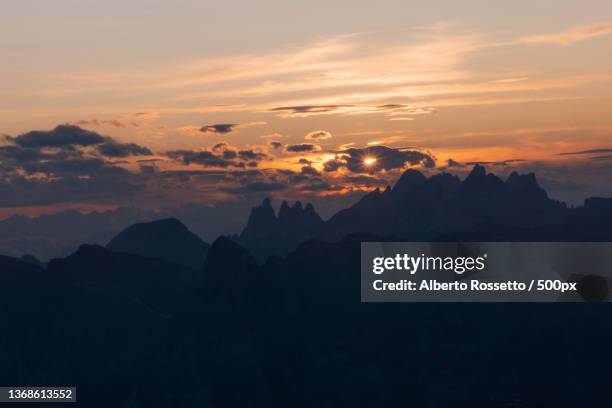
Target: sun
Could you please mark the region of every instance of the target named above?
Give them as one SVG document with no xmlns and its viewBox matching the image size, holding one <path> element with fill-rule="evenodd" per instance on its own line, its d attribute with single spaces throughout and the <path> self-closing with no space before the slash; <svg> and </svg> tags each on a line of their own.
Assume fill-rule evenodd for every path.
<svg viewBox="0 0 612 408">
<path fill-rule="evenodd" d="M 376 163 L 377 159 L 373 157 L 368 157 L 364 158 L 363 162 L 365 166 L 371 166 Z"/>
</svg>

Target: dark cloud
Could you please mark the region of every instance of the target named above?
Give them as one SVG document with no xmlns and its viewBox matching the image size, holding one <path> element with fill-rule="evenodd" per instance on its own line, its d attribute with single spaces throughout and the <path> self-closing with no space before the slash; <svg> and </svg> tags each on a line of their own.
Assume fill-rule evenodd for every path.
<svg viewBox="0 0 612 408">
<path fill-rule="evenodd" d="M 200 128 L 200 131 L 204 133 L 209 133 L 226 134 L 231 132 L 239 125 L 237 124 L 215 124 L 211 125 L 206 125 Z"/>
<path fill-rule="evenodd" d="M 299 186 L 297 190 L 314 192 L 323 191 L 338 191 L 343 189 L 342 186 L 330 184 L 328 181 L 320 180 L 314 180 L 308 183 Z"/>
<path fill-rule="evenodd" d="M 319 130 L 308 133 L 305 137 L 305 139 L 310 140 L 316 140 L 314 141 L 320 140 L 324 140 L 332 138 L 332 136 L 330 132 L 322 130 Z"/>
<path fill-rule="evenodd" d="M 310 165 L 313 163 L 313 162 L 305 158 L 300 158 L 298 162 L 299 164 Z"/>
<path fill-rule="evenodd" d="M 8 140 L 21 147 L 28 148 L 54 147 L 75 146 L 91 146 L 101 144 L 105 142 L 106 138 L 95 132 L 89 131 L 73 125 L 61 125 L 50 131 L 33 131 L 14 137 L 7 137 Z"/>
<path fill-rule="evenodd" d="M 320 150 L 320 147 L 318 145 L 307 143 L 301 143 L 303 144 L 286 145 L 285 150 L 288 152 L 315 152 Z"/>
<path fill-rule="evenodd" d="M 175 150 L 177 151 L 170 151 L 166 153 L 167 156 L 188 165 L 192 163 L 210 167 L 222 167 L 224 168 L 237 165 L 237 162 L 223 158 L 223 152 L 220 156 L 212 152 L 208 151 Z"/>
<path fill-rule="evenodd" d="M 597 154 L 608 153 L 612 153 L 612 148 L 596 148 L 598 149 L 593 149 L 580 151 L 570 152 L 560 153 L 559 155 L 563 156 L 568 155 L 580 155 Z"/>
<path fill-rule="evenodd" d="M 224 188 L 222 190 L 229 193 L 236 194 L 245 194 L 266 192 L 270 192 L 283 190 L 287 189 L 288 186 L 282 183 L 272 182 L 253 182 L 236 187 Z"/>
<path fill-rule="evenodd" d="M 221 142 L 212 146 L 211 150 L 215 152 L 222 151 L 230 148 L 229 144 L 225 142 Z"/>
<path fill-rule="evenodd" d="M 316 113 L 323 113 L 332 112 L 337 110 L 343 108 L 351 107 L 353 105 L 300 105 L 296 106 L 286 106 L 273 108 L 268 111 L 273 112 L 285 113 L 291 115 L 303 114 Z"/>
<path fill-rule="evenodd" d="M 119 199 L 127 200 L 131 195 L 143 190 L 146 180 L 148 169 L 141 173 L 133 173 L 120 166 L 121 162 L 109 161 L 110 157 L 122 157 L 134 154 L 152 154 L 146 148 L 133 144 L 122 144 L 109 137 L 101 136 L 94 132 L 86 131 L 75 126 L 63 125 L 49 131 L 33 131 L 7 140 L 12 144 L 0 146 L 0 207 L 15 207 L 35 205 L 44 205 L 67 202 L 112 202 Z"/>
<path fill-rule="evenodd" d="M 302 117 L 315 115 L 344 113 L 347 114 L 358 114 L 381 113 L 386 115 L 399 117 L 409 115 L 409 116 L 433 113 L 435 110 L 431 107 L 416 106 L 403 104 L 364 105 L 342 104 L 335 104 L 331 105 L 304 105 L 284 106 L 273 108 L 268 111 L 278 113 L 284 116 L 293 116 Z"/>
<path fill-rule="evenodd" d="M 224 168 L 233 167 L 241 168 L 250 167 L 257 167 L 259 161 L 268 157 L 265 153 L 256 151 L 251 149 L 235 150 L 226 143 L 220 143 L 213 146 L 211 150 L 203 150 L 199 151 L 183 150 L 170 151 L 165 154 L 169 157 L 185 164 L 197 164 L 209 167 L 220 167 Z"/>
<path fill-rule="evenodd" d="M 342 160 L 337 157 L 339 157 L 338 155 L 335 159 L 328 161 L 324 163 L 324 171 L 327 172 L 332 172 L 336 171 L 342 167 L 344 167 L 346 163 Z"/>
<path fill-rule="evenodd" d="M 221 154 L 224 159 L 231 160 L 235 159 L 238 157 L 238 153 L 234 150 L 223 150 Z"/>
<path fill-rule="evenodd" d="M 390 184 L 386 179 L 374 177 L 363 175 L 359 175 L 357 176 L 347 176 L 343 178 L 343 181 L 348 184 L 350 184 L 368 187 L 375 187 L 386 186 Z"/>
<path fill-rule="evenodd" d="M 435 167 L 435 159 L 429 154 L 414 150 L 399 149 L 395 149 L 384 146 L 372 146 L 364 148 L 350 148 L 337 153 L 336 158 L 323 164 L 325 172 L 332 172 L 344 167 L 354 173 L 373 173 L 380 170 L 387 170 L 400 169 L 404 168 L 406 164 L 413 165 L 421 165 L 427 168 L 431 168 Z M 363 162 L 367 158 L 372 158 L 377 159 L 372 165 L 368 166 Z"/>
<path fill-rule="evenodd" d="M 591 160 L 598 161 L 608 160 L 612 159 L 612 155 L 606 155 L 602 156 L 599 156 L 591 157 Z"/>
<path fill-rule="evenodd" d="M 465 164 L 469 166 L 482 165 L 505 166 L 512 165 L 510 164 L 524 162 L 527 160 L 521 159 L 507 159 L 509 160 L 495 161 L 480 161 L 468 162 Z"/>
<path fill-rule="evenodd" d="M 117 157 L 140 156 L 149 156 L 153 154 L 150 149 L 147 148 L 134 143 L 119 143 L 111 139 L 109 139 L 104 143 L 98 146 L 97 145 L 97 150 L 103 155 L 107 157 Z"/>
<path fill-rule="evenodd" d="M 239 157 L 244 160 L 262 160 L 268 157 L 265 153 L 252 150 L 239 150 L 238 153 Z"/>
<path fill-rule="evenodd" d="M 30 155 L 43 154 L 36 149 L 49 148 L 57 148 L 66 150 L 73 149 L 77 147 L 86 147 L 95 146 L 99 153 L 107 157 L 124 157 L 136 155 L 140 155 L 147 156 L 153 154 L 148 148 L 132 143 L 121 143 L 108 136 L 103 136 L 95 132 L 89 131 L 73 125 L 61 125 L 50 131 L 33 131 L 14 137 L 7 137 L 7 140 L 13 144 L 14 150 L 22 150 L 14 154 Z"/>
<path fill-rule="evenodd" d="M 275 149 L 278 149 L 282 147 L 284 145 L 280 142 L 276 141 L 272 141 L 268 143 L 270 144 L 269 145 Z"/>
<path fill-rule="evenodd" d="M 4 161 L 17 162 L 27 162 L 44 160 L 57 155 L 57 153 L 52 154 L 44 153 L 41 149 L 35 148 L 23 148 L 19 146 L 10 145 L 6 146 L 0 146 L 0 157 L 4 159 Z"/>
<path fill-rule="evenodd" d="M 311 176 L 319 176 L 320 174 L 320 172 L 314 168 L 310 166 L 305 166 L 301 168 L 301 173 L 302 175 Z"/>
</svg>

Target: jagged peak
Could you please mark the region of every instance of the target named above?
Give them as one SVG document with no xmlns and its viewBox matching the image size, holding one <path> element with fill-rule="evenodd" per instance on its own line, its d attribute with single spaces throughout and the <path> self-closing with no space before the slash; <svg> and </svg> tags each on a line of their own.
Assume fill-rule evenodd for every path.
<svg viewBox="0 0 612 408">
<path fill-rule="evenodd" d="M 395 191 L 399 191 L 410 190 L 415 187 L 425 182 L 427 179 L 420 171 L 412 169 L 408 169 L 402 174 L 395 184 L 392 190 Z"/>
<path fill-rule="evenodd" d="M 303 208 L 302 204 L 299 200 L 297 201 L 296 201 L 293 208 L 301 211 Z"/>
<path fill-rule="evenodd" d="M 473 179 L 477 179 L 485 177 L 487 173 L 485 167 L 477 163 L 476 163 L 473 168 L 472 170 L 466 178 L 466 181 Z"/>
<path fill-rule="evenodd" d="M 272 207 L 270 199 L 271 198 L 265 197 L 260 207 L 263 208 L 268 208 L 272 209 Z"/>
<path fill-rule="evenodd" d="M 312 203 L 307 203 L 305 209 L 305 211 L 310 212 L 316 212 L 314 207 Z"/>
</svg>

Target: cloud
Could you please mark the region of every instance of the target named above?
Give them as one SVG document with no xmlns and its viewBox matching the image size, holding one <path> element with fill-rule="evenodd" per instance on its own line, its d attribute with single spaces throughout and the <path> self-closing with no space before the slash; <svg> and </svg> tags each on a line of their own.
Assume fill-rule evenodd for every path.
<svg viewBox="0 0 612 408">
<path fill-rule="evenodd" d="M 49 131 L 33 131 L 14 137 L 6 137 L 7 140 L 19 148 L 5 150 L 5 154 L 22 155 L 38 155 L 41 159 L 43 156 L 39 149 L 48 148 L 57 148 L 64 149 L 80 147 L 94 147 L 102 155 L 108 157 L 149 156 L 153 154 L 150 149 L 133 143 L 121 143 L 110 137 L 101 135 L 95 132 L 86 130 L 74 125 L 61 125 Z M 19 150 L 21 149 L 31 149 L 29 150 Z M 51 156 L 47 155 L 47 159 Z"/>
<path fill-rule="evenodd" d="M 332 138 L 332 136 L 330 132 L 321 130 L 319 130 L 308 133 L 305 137 L 306 140 L 312 140 L 316 141 L 321 140 L 326 140 Z"/>
<path fill-rule="evenodd" d="M 390 184 L 388 180 L 381 178 L 374 177 L 363 175 L 359 175 L 357 176 L 347 176 L 343 178 L 344 183 L 361 186 L 368 187 L 381 187 L 386 186 Z"/>
<path fill-rule="evenodd" d="M 7 137 L 8 140 L 22 147 L 27 148 L 55 147 L 74 146 L 90 146 L 104 143 L 106 139 L 97 133 L 83 129 L 77 126 L 71 125 L 60 125 L 50 131 L 33 131 L 14 137 Z"/>
<path fill-rule="evenodd" d="M 275 112 L 284 114 L 288 116 L 309 116 L 313 114 L 320 114 L 336 112 L 342 109 L 351 107 L 351 105 L 299 105 L 297 106 L 285 106 L 277 107 L 269 109 L 270 112 Z"/>
<path fill-rule="evenodd" d="M 187 165 L 192 164 L 197 164 L 208 167 L 219 167 L 226 168 L 232 166 L 240 166 L 240 164 L 231 159 L 224 158 L 222 152 L 219 156 L 213 152 L 205 150 L 203 151 L 177 150 L 167 152 L 166 155 L 171 158 L 178 160 Z"/>
<path fill-rule="evenodd" d="M 124 198 L 144 188 L 148 170 L 137 172 L 130 171 L 124 166 L 130 163 L 126 161 L 113 161 L 108 159 L 131 156 L 149 156 L 153 153 L 145 147 L 132 143 L 121 143 L 112 138 L 81 129 L 73 125 L 61 125 L 50 131 L 33 131 L 14 137 L 7 137 L 8 144 L 0 146 L 0 206 L 16 206 L 42 205 L 67 202 L 111 202 L 120 197 Z"/>
<path fill-rule="evenodd" d="M 193 135 L 198 133 L 211 134 L 218 134 L 223 135 L 235 132 L 239 129 L 249 128 L 251 127 L 265 125 L 268 123 L 260 120 L 259 122 L 251 122 L 239 124 L 233 123 L 226 123 L 206 125 L 200 127 L 189 125 L 177 128 L 176 130 L 180 132 Z"/>
<path fill-rule="evenodd" d="M 133 143 L 119 143 L 111 139 L 109 139 L 104 143 L 98 146 L 97 145 L 97 150 L 103 155 L 107 157 L 117 157 L 140 156 L 149 156 L 153 154 L 151 150 L 143 146 Z"/>
<path fill-rule="evenodd" d="M 207 125 L 203 126 L 200 128 L 200 132 L 205 133 L 225 134 L 230 133 L 239 125 L 236 124 L 215 124 L 211 125 Z"/>
<path fill-rule="evenodd" d="M 244 160 L 262 160 L 268 157 L 267 154 L 250 149 L 245 149 L 243 150 L 239 150 L 238 153 L 239 157 Z"/>
<path fill-rule="evenodd" d="M 316 180 L 318 181 L 313 181 L 299 186 L 299 190 L 304 191 L 314 192 L 319 191 L 335 191 L 342 190 L 344 187 L 337 185 L 333 185 L 326 181 L 320 180 Z"/>
<path fill-rule="evenodd" d="M 507 159 L 509 160 L 491 161 L 475 161 L 464 163 L 469 166 L 482 165 L 483 165 L 506 166 L 515 163 L 525 162 L 527 160 L 521 159 Z"/>
<path fill-rule="evenodd" d="M 305 166 L 301 168 L 301 174 L 307 176 L 320 176 L 320 172 L 314 168 L 310 166 Z"/>
<path fill-rule="evenodd" d="M 352 104 L 332 104 L 328 105 L 306 105 L 284 106 L 268 109 L 269 112 L 278 113 L 283 117 L 308 117 L 318 115 L 340 114 L 349 115 L 359 115 L 379 113 L 385 114 L 392 120 L 411 120 L 410 116 L 428 114 L 435 112 L 433 107 L 416 106 L 405 104 L 360 105 Z"/>
<path fill-rule="evenodd" d="M 146 120 L 144 119 L 155 119 L 159 117 L 159 113 L 155 112 L 137 112 L 132 115 L 134 118 Z"/>
<path fill-rule="evenodd" d="M 575 155 L 580 155 L 597 154 L 608 153 L 612 153 L 612 148 L 598 148 L 594 149 L 586 150 L 570 152 L 559 153 L 560 156 Z"/>
<path fill-rule="evenodd" d="M 220 142 L 211 147 L 210 150 L 177 150 L 165 152 L 167 156 L 186 165 L 195 164 L 208 167 L 218 167 L 225 168 L 234 167 L 241 168 L 258 166 L 258 162 L 268 158 L 267 153 L 252 149 L 237 149 L 225 142 Z"/>
<path fill-rule="evenodd" d="M 234 194 L 246 194 L 268 192 L 278 191 L 287 189 L 288 186 L 282 183 L 270 182 L 253 182 L 237 187 L 223 188 L 223 191 Z"/>
<path fill-rule="evenodd" d="M 345 168 L 354 173 L 373 173 L 382 170 L 387 170 L 401 169 L 407 165 L 421 165 L 427 168 L 431 168 L 435 167 L 435 159 L 429 154 L 414 150 L 400 149 L 396 149 L 378 145 L 364 148 L 350 148 L 336 153 L 336 158 L 324 163 L 324 170 L 327 172 L 334 172 L 341 168 Z M 364 161 L 367 158 L 372 158 L 376 160 L 370 165 L 366 165 Z"/>
<path fill-rule="evenodd" d="M 71 123 L 74 125 L 81 126 L 98 126 L 96 127 L 104 126 L 108 126 L 120 128 L 138 128 L 141 126 L 137 123 L 128 121 L 120 119 L 110 119 L 106 120 L 92 119 L 87 120 L 79 120 Z"/>
<path fill-rule="evenodd" d="M 285 146 L 285 150 L 288 152 L 298 153 L 305 152 L 313 152 L 320 151 L 321 149 L 319 145 L 307 143 L 301 143 L 303 144 L 299 144 L 287 145 Z"/>
<path fill-rule="evenodd" d="M 612 33 L 612 21 L 571 28 L 561 32 L 550 34 L 527 36 L 519 39 L 518 42 L 528 44 L 537 44 L 554 43 L 564 45 L 569 45 L 581 41 L 605 35 Z"/>
<path fill-rule="evenodd" d="M 591 157 L 591 160 L 598 161 L 603 161 L 612 159 L 612 155 L 605 155 L 603 156 L 599 156 Z"/>
<path fill-rule="evenodd" d="M 283 145 L 281 142 L 275 141 L 270 141 L 269 144 L 272 148 L 276 149 L 280 149 Z"/>
</svg>

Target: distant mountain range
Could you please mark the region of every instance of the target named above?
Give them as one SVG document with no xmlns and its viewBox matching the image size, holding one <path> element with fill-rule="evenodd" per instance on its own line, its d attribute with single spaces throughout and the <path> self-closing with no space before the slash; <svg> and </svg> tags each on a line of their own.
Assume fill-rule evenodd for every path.
<svg viewBox="0 0 612 408">
<path fill-rule="evenodd" d="M 366 233 L 403 240 L 431 241 L 435 240 L 542 241 L 600 241 L 611 240 L 612 199 L 586 198 L 584 206 L 573 208 L 549 198 L 545 190 L 539 186 L 534 174 L 520 175 L 514 172 L 504 181 L 477 164 L 464 180 L 447 173 L 427 177 L 416 170 L 406 170 L 393 187 L 371 191 L 349 208 L 338 211 L 325 222 L 311 204 L 295 203 L 291 205 L 284 201 L 276 214 L 269 199 L 252 209 L 247 221 L 248 209 L 240 202 L 217 207 L 189 206 L 157 212 L 125 208 L 109 211 L 84 214 L 72 210 L 34 218 L 14 216 L 0 222 L 0 253 L 16 257 L 30 255 L 25 259 L 35 264 L 72 253 L 83 243 L 109 245 L 109 249 L 135 254 L 155 256 L 189 266 L 201 265 L 204 260 L 200 255 L 194 257 L 188 254 L 201 253 L 202 237 L 210 242 L 220 235 L 243 228 L 241 233 L 230 237 L 248 249 L 261 263 L 270 255 L 285 256 L 308 238 L 334 242 L 351 233 Z M 163 242 L 147 242 L 148 237 L 164 235 L 155 231 L 164 224 L 145 224 L 167 217 L 175 218 L 174 229 L 182 238 L 171 238 L 178 243 L 175 249 Z M 188 231 L 177 223 L 186 224 L 197 236 L 190 233 L 180 234 L 178 230 Z M 146 223 L 138 227 L 129 227 L 135 223 Z"/>
<path fill-rule="evenodd" d="M 354 205 L 337 213 L 324 223 L 311 206 L 307 205 L 305 210 L 299 202 L 293 208 L 283 203 L 277 219 L 268 199 L 252 210 L 248 223 L 242 234 L 233 238 L 246 247 L 261 261 L 272 255 L 286 255 L 300 243 L 311 238 L 333 242 L 353 233 L 367 233 L 382 237 L 394 237 L 398 240 L 419 241 L 462 240 L 515 241 L 612 241 L 612 199 L 594 198 L 587 199 L 583 207 L 569 208 L 563 203 L 550 199 L 547 194 L 538 184 L 534 174 L 520 175 L 514 172 L 504 181 L 477 164 L 463 181 L 453 175 L 444 173 L 428 177 L 415 170 L 406 170 L 395 185 L 382 191 L 378 189 L 366 195 Z"/>
<path fill-rule="evenodd" d="M 158 211 L 123 207 L 112 210 L 84 213 L 74 210 L 68 210 L 32 218 L 24 216 L 13 216 L 0 221 L 0 254 L 16 257 L 24 255 L 32 255 L 45 262 L 53 258 L 66 256 L 72 253 L 83 243 L 105 245 L 121 231 L 136 223 L 148 222 L 166 218 L 177 218 L 199 237 L 210 242 L 219 236 L 239 231 L 244 227 L 249 211 L 249 204 L 241 202 L 228 202 L 218 206 L 192 205 L 184 205 L 180 207 L 162 209 Z"/>
</svg>

